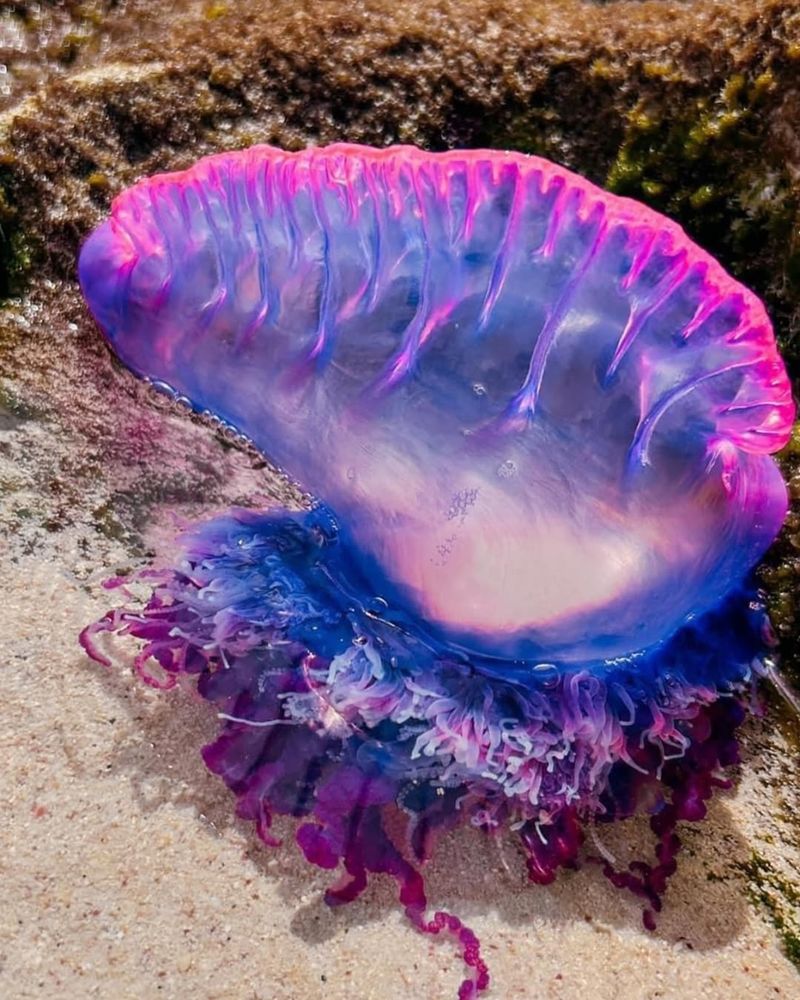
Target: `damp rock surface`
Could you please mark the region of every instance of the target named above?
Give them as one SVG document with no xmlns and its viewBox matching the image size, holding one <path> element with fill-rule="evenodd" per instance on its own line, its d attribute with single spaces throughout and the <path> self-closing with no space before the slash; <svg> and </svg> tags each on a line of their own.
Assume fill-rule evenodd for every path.
<svg viewBox="0 0 800 1000">
<path fill-rule="evenodd" d="M 663 211 L 765 299 L 792 375 L 800 376 L 800 14 L 791 0 L 476 2 L 366 2 L 348 11 L 340 3 L 74 2 L 5 5 L 0 14 L 0 420 L 0 527 L 7 594 L 2 625 L 7 687 L 0 796 L 13 804 L 0 818 L 12 905 L 3 908 L 0 990 L 4 996 L 272 995 L 278 982 L 287 998 L 450 997 L 459 979 L 458 959 L 444 946 L 431 949 L 395 917 L 390 887 L 378 885 L 348 911 L 328 912 L 320 902 L 325 878 L 309 874 L 290 845 L 271 854 L 255 846 L 248 830 L 229 820 L 230 803 L 194 753 L 214 729 L 182 694 L 155 701 L 121 672 L 104 674 L 81 656 L 74 636 L 106 606 L 100 580 L 139 565 L 165 544 L 179 518 L 208 515 L 232 504 L 302 504 L 304 498 L 224 428 L 204 423 L 149 392 L 113 362 L 84 310 L 75 280 L 76 249 L 122 188 L 153 171 L 185 167 L 206 153 L 266 142 L 292 149 L 335 141 L 417 144 L 427 149 L 484 146 L 538 153 Z M 609 889 L 593 867 L 548 887 L 528 886 L 513 847 L 463 832 L 443 845 L 427 876 L 432 902 L 463 913 L 490 949 L 496 996 L 618 996 L 793 997 L 798 983 L 798 727 L 771 704 L 766 721 L 749 724 L 741 782 L 715 799 L 707 823 L 680 831 L 687 847 L 654 936 L 641 931 L 638 905 Z M 789 670 L 792 666 L 800 576 L 796 440 L 783 459 L 795 508 L 763 571 Z M 647 839 L 646 824 L 633 823 L 601 834 L 604 848 L 621 858 Z"/>
</svg>

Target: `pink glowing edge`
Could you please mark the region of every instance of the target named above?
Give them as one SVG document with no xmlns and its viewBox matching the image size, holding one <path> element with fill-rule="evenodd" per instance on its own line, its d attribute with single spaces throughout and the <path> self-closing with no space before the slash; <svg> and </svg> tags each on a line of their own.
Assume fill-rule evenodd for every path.
<svg viewBox="0 0 800 1000">
<path fill-rule="evenodd" d="M 759 454 L 775 453 L 788 442 L 796 415 L 791 383 L 779 354 L 771 323 L 761 299 L 725 271 L 719 262 L 690 239 L 679 224 L 636 200 L 610 193 L 566 168 L 538 156 L 509 151 L 474 149 L 431 153 L 406 144 L 379 148 L 347 143 L 337 143 L 290 152 L 262 143 L 243 150 L 210 155 L 184 170 L 167 172 L 142 179 L 112 199 L 111 221 L 123 245 L 130 239 L 117 220 L 141 218 L 140 197 L 148 205 L 153 193 L 173 185 L 186 186 L 202 183 L 213 187 L 220 184 L 216 169 L 227 164 L 237 164 L 244 155 L 254 164 L 262 160 L 291 161 L 298 167 L 323 161 L 331 181 L 347 186 L 369 161 L 382 165 L 389 193 L 400 190 L 398 179 L 403 172 L 434 161 L 444 164 L 464 164 L 468 170 L 489 166 L 496 177 L 505 166 L 513 165 L 523 173 L 540 172 L 546 189 L 562 183 L 586 196 L 577 215 L 585 221 L 599 203 L 603 203 L 608 223 L 650 230 L 667 239 L 673 250 L 685 252 L 688 266 L 702 265 L 705 282 L 712 287 L 693 323 L 698 326 L 723 298 L 736 298 L 744 304 L 740 325 L 728 337 L 733 341 L 746 338 L 763 352 L 756 368 L 770 396 L 770 410 L 758 427 L 735 438 L 735 444 L 744 451 Z M 287 195 L 295 193 L 302 182 L 302 170 L 296 169 L 283 177 Z M 142 246 L 130 249 L 133 256 L 142 251 Z M 394 205 L 395 212 L 401 212 L 401 204 Z"/>
</svg>

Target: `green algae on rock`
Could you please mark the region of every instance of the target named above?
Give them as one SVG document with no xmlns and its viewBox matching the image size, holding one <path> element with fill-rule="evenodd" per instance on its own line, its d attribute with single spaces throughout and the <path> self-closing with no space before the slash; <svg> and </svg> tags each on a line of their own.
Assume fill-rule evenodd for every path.
<svg viewBox="0 0 800 1000">
<path fill-rule="evenodd" d="M 0 304 L 7 298 L 18 296 L 24 288 L 26 279 L 33 267 L 36 254 L 29 239 L 19 226 L 18 216 L 7 195 L 3 183 L 4 164 L 0 161 Z"/>
<path fill-rule="evenodd" d="M 800 890 L 777 871 L 773 865 L 757 851 L 753 851 L 749 861 L 739 866 L 741 873 L 746 879 L 748 896 L 754 904 L 765 912 L 777 931 L 788 959 L 800 970 Z"/>
</svg>

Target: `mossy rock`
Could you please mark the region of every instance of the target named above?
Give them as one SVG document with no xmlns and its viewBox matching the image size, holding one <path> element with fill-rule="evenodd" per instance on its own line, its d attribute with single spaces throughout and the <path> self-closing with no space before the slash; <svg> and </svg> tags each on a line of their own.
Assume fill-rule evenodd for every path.
<svg viewBox="0 0 800 1000">
<path fill-rule="evenodd" d="M 764 912 L 775 928 L 781 941 L 786 957 L 800 970 L 800 891 L 796 885 L 778 872 L 773 864 L 761 854 L 754 851 L 749 861 L 740 866 L 741 873 L 746 880 L 747 891 L 752 903 Z"/>
</svg>

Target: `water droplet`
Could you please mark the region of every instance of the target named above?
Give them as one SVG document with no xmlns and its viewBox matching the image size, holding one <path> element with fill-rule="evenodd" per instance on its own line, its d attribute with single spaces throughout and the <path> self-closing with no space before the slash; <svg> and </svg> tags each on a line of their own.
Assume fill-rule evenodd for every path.
<svg viewBox="0 0 800 1000">
<path fill-rule="evenodd" d="M 551 663 L 541 663 L 534 665 L 533 669 L 537 682 L 546 688 L 553 688 L 558 684 L 559 678 L 559 672 L 557 666 Z"/>
<path fill-rule="evenodd" d="M 148 380 L 155 390 L 171 399 L 176 399 L 178 395 L 177 391 L 167 382 L 155 379 Z"/>
</svg>

